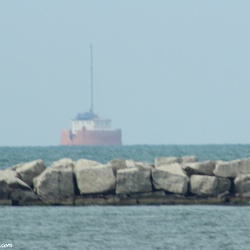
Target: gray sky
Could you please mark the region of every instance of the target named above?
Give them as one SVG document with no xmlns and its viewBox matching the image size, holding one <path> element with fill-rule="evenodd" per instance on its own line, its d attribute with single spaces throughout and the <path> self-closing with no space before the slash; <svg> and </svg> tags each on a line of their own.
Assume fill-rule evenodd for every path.
<svg viewBox="0 0 250 250">
<path fill-rule="evenodd" d="M 63 0 L 43 1 L 1 0 L 0 8 L 0 146 L 44 145 L 58 145 L 60 140 L 60 132 L 62 128 L 70 128 L 70 121 L 79 112 L 88 111 L 90 107 L 90 42 L 94 45 L 94 110 L 99 116 L 112 118 L 114 128 L 122 128 L 124 144 L 196 144 L 219 143 L 250 143 L 250 116 L 249 112 L 250 100 L 250 2 L 242 0 L 201 1 L 133 0 L 122 1 L 112 0 L 67 1 Z"/>
</svg>

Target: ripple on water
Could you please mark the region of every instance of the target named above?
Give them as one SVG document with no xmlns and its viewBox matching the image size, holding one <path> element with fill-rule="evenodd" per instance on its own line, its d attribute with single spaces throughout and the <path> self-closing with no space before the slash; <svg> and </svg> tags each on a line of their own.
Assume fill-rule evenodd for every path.
<svg viewBox="0 0 250 250">
<path fill-rule="evenodd" d="M 245 250 L 249 248 L 250 240 L 250 207 L 200 206 L 148 206 L 108 207 L 88 206 L 86 207 L 1 207 L 1 238 L 4 243 L 12 243 L 15 249 L 98 249 L 102 250 L 115 249 L 137 249 L 141 250 L 162 249 L 190 249 L 194 250 L 202 249 L 206 250 L 215 249 L 226 249 Z"/>
</svg>

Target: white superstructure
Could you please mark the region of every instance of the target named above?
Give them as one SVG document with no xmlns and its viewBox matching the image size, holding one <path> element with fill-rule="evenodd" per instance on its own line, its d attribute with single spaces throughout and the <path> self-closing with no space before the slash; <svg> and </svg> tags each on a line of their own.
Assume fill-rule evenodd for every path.
<svg viewBox="0 0 250 250">
<path fill-rule="evenodd" d="M 84 129 L 85 130 L 89 130 L 93 131 L 98 130 L 112 130 L 111 121 L 111 119 L 93 118 L 95 119 L 86 120 L 82 120 L 78 119 L 72 120 L 71 125 L 71 130 L 73 135 L 74 135 L 78 132 L 77 131 Z"/>
</svg>

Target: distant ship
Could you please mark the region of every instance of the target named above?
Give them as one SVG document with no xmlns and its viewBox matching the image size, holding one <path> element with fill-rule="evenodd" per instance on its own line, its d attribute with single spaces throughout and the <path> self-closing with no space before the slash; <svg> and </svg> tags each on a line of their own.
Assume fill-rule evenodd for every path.
<svg viewBox="0 0 250 250">
<path fill-rule="evenodd" d="M 122 133 L 121 129 L 113 129 L 111 125 L 111 119 L 101 118 L 93 112 L 93 63 L 92 48 L 91 44 L 91 107 L 89 112 L 82 113 L 78 113 L 75 119 L 71 120 L 71 129 L 63 129 L 61 132 L 61 138 L 60 145 L 87 145 L 85 146 L 92 145 L 122 145 Z"/>
</svg>

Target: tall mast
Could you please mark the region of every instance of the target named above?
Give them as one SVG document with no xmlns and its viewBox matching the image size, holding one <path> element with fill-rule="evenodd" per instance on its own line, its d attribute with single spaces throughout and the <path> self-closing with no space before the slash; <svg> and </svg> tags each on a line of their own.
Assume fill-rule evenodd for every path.
<svg viewBox="0 0 250 250">
<path fill-rule="evenodd" d="M 92 113 L 94 112 L 93 107 L 94 109 L 93 105 L 94 107 L 93 102 L 93 47 L 91 43 L 90 47 L 91 51 L 91 107 L 90 112 Z"/>
</svg>

